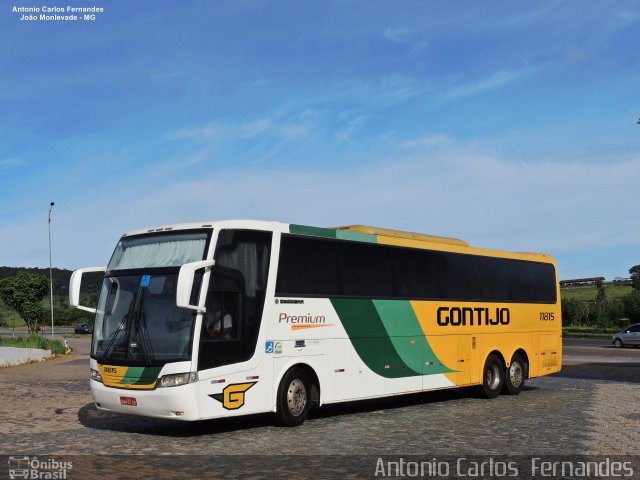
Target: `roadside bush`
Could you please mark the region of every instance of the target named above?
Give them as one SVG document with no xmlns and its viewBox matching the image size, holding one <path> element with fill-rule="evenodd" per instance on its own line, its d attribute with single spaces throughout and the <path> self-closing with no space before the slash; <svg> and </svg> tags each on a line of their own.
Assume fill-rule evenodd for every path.
<svg viewBox="0 0 640 480">
<path fill-rule="evenodd" d="M 609 300 L 608 302 L 609 320 L 609 324 L 617 326 L 621 326 L 620 322 L 624 323 L 626 327 L 627 321 L 625 317 L 625 311 L 623 302 L 619 298 L 614 300 Z"/>
<path fill-rule="evenodd" d="M 581 302 L 575 299 L 570 299 L 562 301 L 562 317 L 564 325 L 571 325 L 580 323 L 581 311 Z"/>
<path fill-rule="evenodd" d="M 53 353 L 58 354 L 64 354 L 66 350 L 62 342 L 58 340 L 51 340 L 46 338 L 39 334 L 35 333 L 27 336 L 15 337 L 6 337 L 0 338 L 0 345 L 4 346 L 22 348 L 31 348 L 49 350 Z"/>
<path fill-rule="evenodd" d="M 624 303 L 618 299 L 602 299 L 599 301 L 582 301 L 574 299 L 567 299 L 562 302 L 562 317 L 564 326 L 580 325 L 587 326 L 597 326 L 603 329 L 620 326 L 621 322 L 626 324 L 628 320 L 622 320 L 625 316 L 629 317 Z"/>
<path fill-rule="evenodd" d="M 623 297 L 624 313 L 631 323 L 640 322 L 640 290 L 635 290 Z"/>
<path fill-rule="evenodd" d="M 572 334 L 581 335 L 606 334 L 607 335 L 617 332 L 619 329 L 618 327 L 606 326 L 608 327 L 594 326 L 575 325 L 571 326 L 563 327 L 563 332 Z"/>
</svg>

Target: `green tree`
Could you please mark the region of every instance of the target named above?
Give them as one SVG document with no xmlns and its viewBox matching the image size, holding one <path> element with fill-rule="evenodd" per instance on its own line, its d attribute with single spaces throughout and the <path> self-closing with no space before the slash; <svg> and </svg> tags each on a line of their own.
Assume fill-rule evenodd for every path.
<svg viewBox="0 0 640 480">
<path fill-rule="evenodd" d="M 609 320 L 610 314 L 608 306 L 604 284 L 602 280 L 596 280 L 595 284 L 597 289 L 596 297 L 594 303 L 594 308 L 595 320 L 598 325 L 603 326 L 607 324 Z"/>
<path fill-rule="evenodd" d="M 634 323 L 640 321 L 640 290 L 634 290 L 623 297 L 624 311 L 625 314 L 629 320 Z"/>
<path fill-rule="evenodd" d="M 6 278 L 0 281 L 0 298 L 4 304 L 8 306 L 17 312 L 27 325 L 30 333 L 36 331 L 38 323 L 44 321 L 47 317 L 47 312 L 39 302 L 45 297 L 49 290 L 49 282 L 47 278 L 43 276 L 22 271 L 11 278 Z"/>
<path fill-rule="evenodd" d="M 595 285 L 597 289 L 596 299 L 595 300 L 596 304 L 604 304 L 606 301 L 606 294 L 604 284 L 602 280 L 598 279 L 597 281 L 596 279 Z"/>
<path fill-rule="evenodd" d="M 640 291 L 640 265 L 635 265 L 629 269 L 629 273 L 632 280 L 632 284 L 634 289 Z"/>
</svg>

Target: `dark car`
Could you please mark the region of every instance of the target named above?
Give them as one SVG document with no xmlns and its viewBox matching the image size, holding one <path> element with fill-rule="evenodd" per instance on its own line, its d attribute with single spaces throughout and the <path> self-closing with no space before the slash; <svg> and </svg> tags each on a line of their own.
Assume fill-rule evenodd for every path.
<svg viewBox="0 0 640 480">
<path fill-rule="evenodd" d="M 93 332 L 93 325 L 89 324 L 79 324 L 74 326 L 74 332 L 77 334 L 89 334 Z"/>
<path fill-rule="evenodd" d="M 620 348 L 626 346 L 632 346 L 636 347 L 640 346 L 640 324 L 635 324 L 630 326 L 619 332 L 615 333 L 612 337 L 612 342 L 616 347 Z"/>
</svg>

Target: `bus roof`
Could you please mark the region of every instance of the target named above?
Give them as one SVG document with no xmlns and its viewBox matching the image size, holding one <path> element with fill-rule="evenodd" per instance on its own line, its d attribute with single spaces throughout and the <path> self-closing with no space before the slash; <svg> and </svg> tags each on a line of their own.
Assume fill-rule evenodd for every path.
<svg viewBox="0 0 640 480">
<path fill-rule="evenodd" d="M 386 236 L 387 237 L 404 238 L 435 243 L 439 243 L 462 246 L 469 247 L 468 243 L 462 240 L 450 237 L 438 236 L 398 230 L 381 228 L 362 225 L 350 225 L 344 226 L 335 227 L 336 230 L 343 230 L 355 232 Z"/>
<path fill-rule="evenodd" d="M 248 220 L 210 220 L 208 221 L 197 221 L 156 226 L 128 232 L 122 236 L 126 236 L 194 229 L 214 228 L 258 229 L 286 233 L 293 233 L 312 236 L 336 238 L 355 241 L 361 241 L 417 248 L 426 248 L 441 249 L 454 252 L 504 257 L 537 261 L 554 262 L 552 257 L 545 253 L 523 252 L 516 252 L 473 247 L 461 239 L 391 229 L 381 228 L 357 224 L 343 226 L 324 228 L 270 221 Z"/>
</svg>

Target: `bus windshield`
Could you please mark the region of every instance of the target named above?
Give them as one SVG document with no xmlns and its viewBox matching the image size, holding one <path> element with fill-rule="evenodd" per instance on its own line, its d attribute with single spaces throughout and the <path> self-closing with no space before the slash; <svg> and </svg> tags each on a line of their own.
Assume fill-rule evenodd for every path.
<svg viewBox="0 0 640 480">
<path fill-rule="evenodd" d="M 107 268 L 108 271 L 146 268 L 173 267 L 178 267 L 186 263 L 202 260 L 208 236 L 207 232 L 198 231 L 194 232 L 176 232 L 144 235 L 122 238 L 116 248 Z"/>
<path fill-rule="evenodd" d="M 118 276 L 109 276 L 104 278 L 98 304 L 92 343 L 92 355 L 99 363 L 156 366 L 172 361 L 190 360 L 194 318 L 193 312 L 176 307 L 176 296 L 177 272 L 171 273 Z"/>
</svg>

